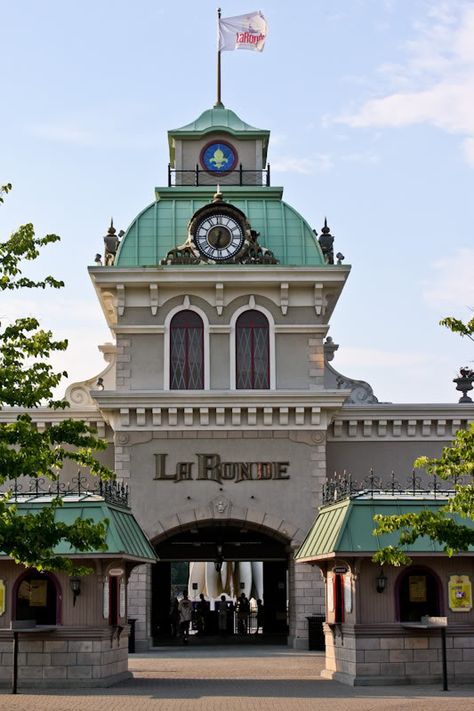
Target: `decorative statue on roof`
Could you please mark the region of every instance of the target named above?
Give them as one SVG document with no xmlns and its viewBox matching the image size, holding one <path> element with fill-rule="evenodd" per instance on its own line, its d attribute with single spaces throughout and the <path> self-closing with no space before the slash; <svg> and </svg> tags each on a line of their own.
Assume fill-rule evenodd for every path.
<svg viewBox="0 0 474 711">
<path fill-rule="evenodd" d="M 119 236 L 120 237 L 125 233 L 122 231 L 120 231 L 118 236 L 116 235 L 116 231 L 113 225 L 113 217 L 111 223 L 106 235 L 104 237 L 104 244 L 105 248 L 104 255 L 104 262 L 105 266 L 110 266 L 114 264 L 115 258 L 120 242 Z"/>
<path fill-rule="evenodd" d="M 330 229 L 327 224 L 327 219 L 325 218 L 324 226 L 321 231 L 322 233 L 318 240 L 324 257 L 327 264 L 334 264 L 334 252 L 333 248 L 334 238 L 330 233 Z"/>
</svg>

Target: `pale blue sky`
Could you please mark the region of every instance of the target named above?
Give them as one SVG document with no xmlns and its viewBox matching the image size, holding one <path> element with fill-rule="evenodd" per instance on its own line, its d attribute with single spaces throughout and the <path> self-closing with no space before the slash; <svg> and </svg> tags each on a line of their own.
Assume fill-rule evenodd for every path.
<svg viewBox="0 0 474 711">
<path fill-rule="evenodd" d="M 398 402 L 456 402 L 453 379 L 459 366 L 473 363 L 473 346 L 438 326 L 440 317 L 450 314 L 469 319 L 474 301 L 474 190 L 474 2 L 458 0 L 319 0 L 292 3 L 270 0 L 259 6 L 240 1 L 222 4 L 223 16 L 261 9 L 269 22 L 269 38 L 263 53 L 227 52 L 223 54 L 223 102 L 249 123 L 272 131 L 269 154 L 273 184 L 285 186 L 284 197 L 319 231 L 326 216 L 352 272 L 332 320 L 330 335 L 341 345 L 333 365 L 345 374 L 370 381 L 380 400 Z M 155 186 L 166 185 L 167 130 L 188 123 L 215 102 L 215 2 L 190 0 L 160 1 L 84 0 L 80 3 L 26 0 L 2 4 L 0 30 L 2 54 L 0 157 L 0 182 L 11 181 L 15 189 L 0 212 L 0 229 L 3 237 L 21 223 L 33 221 L 38 233 L 55 232 L 63 236 L 61 245 L 47 249 L 40 268 L 67 281 L 62 294 L 2 296 L 0 316 L 39 310 L 45 325 L 70 338 L 70 349 L 64 358 L 71 381 L 92 376 L 103 367 L 97 344 L 111 339 L 85 269 L 102 249 L 102 238 L 112 214 L 117 228 L 125 228 L 139 211 L 153 200 Z"/>
</svg>

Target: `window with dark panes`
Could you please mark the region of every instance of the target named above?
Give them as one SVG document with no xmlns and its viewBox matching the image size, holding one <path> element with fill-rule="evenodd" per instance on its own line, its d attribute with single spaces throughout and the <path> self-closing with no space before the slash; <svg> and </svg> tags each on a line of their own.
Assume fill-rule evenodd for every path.
<svg viewBox="0 0 474 711">
<path fill-rule="evenodd" d="M 183 310 L 173 317 L 170 327 L 170 389 L 182 390 L 195 389 L 203 389 L 204 385 L 203 328 L 203 323 L 198 314 L 189 310 Z"/>
<path fill-rule="evenodd" d="M 269 329 L 268 320 L 261 312 L 254 310 L 245 311 L 238 319 L 236 326 L 236 389 L 268 389 L 270 381 L 269 370 Z"/>
<path fill-rule="evenodd" d="M 439 616 L 441 608 L 440 600 L 441 598 L 439 581 L 431 570 L 425 567 L 419 566 L 413 566 L 401 574 L 398 583 L 398 598 L 397 603 L 399 620 L 403 622 L 419 622 L 423 616 Z"/>
<path fill-rule="evenodd" d="M 16 595 L 14 598 L 14 619 L 19 620 L 35 620 L 37 625 L 54 625 L 58 623 L 58 592 L 53 578 L 49 574 L 36 571 L 27 571 L 17 582 Z"/>
</svg>

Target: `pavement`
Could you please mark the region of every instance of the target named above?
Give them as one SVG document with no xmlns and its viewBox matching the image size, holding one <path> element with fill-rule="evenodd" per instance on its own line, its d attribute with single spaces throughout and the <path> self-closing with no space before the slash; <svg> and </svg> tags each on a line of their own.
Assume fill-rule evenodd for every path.
<svg viewBox="0 0 474 711">
<path fill-rule="evenodd" d="M 108 689 L 45 690 L 34 693 L 30 690 L 20 691 L 15 697 L 5 690 L 0 691 L 0 711 L 157 711 L 335 711 L 458 711 L 474 711 L 474 685 L 450 687 L 449 691 L 443 692 L 440 685 L 399 687 L 351 687 L 319 677 L 324 665 L 324 653 L 288 649 L 280 646 L 258 647 L 166 647 L 150 653 L 130 655 L 129 667 L 134 677 Z"/>
</svg>

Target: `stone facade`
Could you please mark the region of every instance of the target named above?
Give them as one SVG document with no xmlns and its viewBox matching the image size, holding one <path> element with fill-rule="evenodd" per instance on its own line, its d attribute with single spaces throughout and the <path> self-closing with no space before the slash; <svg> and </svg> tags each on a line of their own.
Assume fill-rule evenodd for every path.
<svg viewBox="0 0 474 711">
<path fill-rule="evenodd" d="M 103 686 L 109 686 L 132 675 L 128 670 L 128 626 L 123 627 L 120 636 L 117 631 L 103 628 L 76 630 L 65 626 L 53 632 L 42 632 L 28 633 L 19 631 L 18 662 L 18 683 L 20 688 L 69 688 Z M 0 683 L 2 687 L 11 686 L 13 670 L 13 632 L 0 629 L 0 648 L 1 652 Z"/>
<path fill-rule="evenodd" d="M 326 667 L 322 675 L 352 685 L 425 684 L 441 683 L 442 677 L 442 658 L 440 630 L 436 629 L 416 632 L 404 630 L 398 625 L 371 625 L 353 627 L 346 625 L 341 629 L 325 624 L 326 654 Z M 446 634 L 447 662 L 447 671 L 449 683 L 471 683 L 473 678 L 474 646 L 474 639 L 471 625 L 465 629 L 459 628 L 454 630 L 448 629 Z"/>
</svg>

